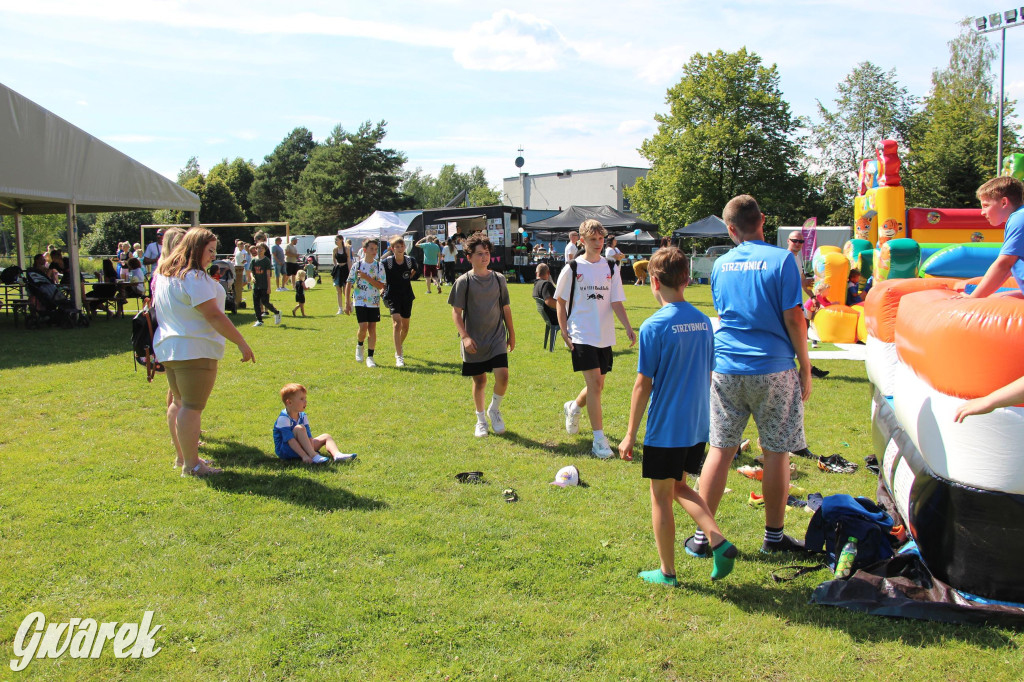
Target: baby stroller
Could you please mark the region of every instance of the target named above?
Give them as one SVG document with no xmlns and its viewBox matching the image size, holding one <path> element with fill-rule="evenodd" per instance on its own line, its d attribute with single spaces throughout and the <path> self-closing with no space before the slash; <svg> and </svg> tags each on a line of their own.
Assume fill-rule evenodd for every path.
<svg viewBox="0 0 1024 682">
<path fill-rule="evenodd" d="M 233 313 L 237 313 L 237 304 L 235 300 L 234 289 L 234 281 L 235 275 L 233 263 L 226 260 L 216 260 L 211 263 L 208 272 L 209 275 L 219 282 L 226 292 L 225 303 L 225 310 Z"/>
<path fill-rule="evenodd" d="M 319 265 L 315 254 L 309 254 L 306 259 L 305 271 L 308 279 L 314 279 L 318 285 L 323 283 L 319 272 Z"/>
<path fill-rule="evenodd" d="M 70 329 L 76 326 L 85 327 L 89 326 L 89 319 L 78 310 L 68 298 L 65 292 L 46 275 L 36 270 L 30 270 L 25 273 L 25 282 L 29 295 L 29 311 L 26 320 L 26 329 L 38 329 L 45 323 L 52 325 L 59 325 L 63 328 Z"/>
</svg>

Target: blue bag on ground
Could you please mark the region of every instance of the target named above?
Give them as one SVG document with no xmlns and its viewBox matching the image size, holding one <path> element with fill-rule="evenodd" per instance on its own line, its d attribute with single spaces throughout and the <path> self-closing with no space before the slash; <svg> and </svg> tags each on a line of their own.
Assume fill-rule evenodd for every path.
<svg viewBox="0 0 1024 682">
<path fill-rule="evenodd" d="M 834 570 L 843 545 L 852 537 L 857 539 L 857 554 L 853 566 L 853 570 L 891 558 L 894 554 L 889 539 L 894 522 L 892 518 L 884 509 L 865 497 L 856 498 L 845 494 L 835 494 L 824 498 L 821 506 L 812 517 L 806 533 L 805 546 L 807 550 L 826 554 L 829 567 Z"/>
</svg>

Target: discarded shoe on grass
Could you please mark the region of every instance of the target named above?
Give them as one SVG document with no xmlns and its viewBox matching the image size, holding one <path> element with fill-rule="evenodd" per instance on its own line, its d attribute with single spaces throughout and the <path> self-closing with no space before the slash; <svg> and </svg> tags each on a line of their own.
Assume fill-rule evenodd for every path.
<svg viewBox="0 0 1024 682">
<path fill-rule="evenodd" d="M 852 473 L 857 470 L 858 465 L 845 459 L 838 454 L 834 454 L 828 457 L 822 456 L 818 458 L 818 468 L 828 473 Z"/>
<path fill-rule="evenodd" d="M 463 472 L 456 474 L 455 478 L 459 483 L 478 484 L 484 483 L 483 476 L 483 472 L 477 471 L 472 471 L 468 472 Z"/>
</svg>

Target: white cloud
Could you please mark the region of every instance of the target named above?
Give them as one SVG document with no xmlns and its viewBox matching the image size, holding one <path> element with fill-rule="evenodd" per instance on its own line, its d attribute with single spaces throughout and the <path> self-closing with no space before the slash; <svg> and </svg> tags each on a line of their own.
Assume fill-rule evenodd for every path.
<svg viewBox="0 0 1024 682">
<path fill-rule="evenodd" d="M 89 105 L 88 101 L 84 100 L 77 100 L 76 103 L 77 105 L 85 107 Z"/>
<path fill-rule="evenodd" d="M 640 133 L 646 134 L 653 131 L 655 123 L 651 120 L 627 120 L 620 123 L 617 130 L 620 134 L 629 135 Z"/>
<path fill-rule="evenodd" d="M 454 60 L 467 69 L 506 71 L 547 71 L 557 69 L 574 56 L 575 52 L 554 25 L 543 19 L 527 14 L 519 14 L 507 8 L 494 13 L 490 19 L 473 24 L 466 35 L 461 36 L 453 52 Z"/>
<path fill-rule="evenodd" d="M 233 133 L 233 136 L 239 139 L 250 141 L 258 139 L 261 136 L 257 132 L 249 130 L 241 130 Z"/>
</svg>

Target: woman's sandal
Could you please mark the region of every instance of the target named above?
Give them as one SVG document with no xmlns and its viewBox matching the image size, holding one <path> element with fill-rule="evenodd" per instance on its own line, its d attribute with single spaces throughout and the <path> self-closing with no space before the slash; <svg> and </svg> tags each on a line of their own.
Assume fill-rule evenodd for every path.
<svg viewBox="0 0 1024 682">
<path fill-rule="evenodd" d="M 184 465 L 183 463 L 179 463 L 176 461 L 172 463 L 172 468 L 181 469 Z M 199 458 L 199 463 L 205 464 L 210 466 L 212 465 L 212 461 L 201 458 Z"/>
<path fill-rule="evenodd" d="M 188 476 L 201 478 L 219 474 L 224 471 L 221 469 L 212 467 L 203 462 L 199 462 L 195 467 L 182 473 L 183 478 Z"/>
</svg>

